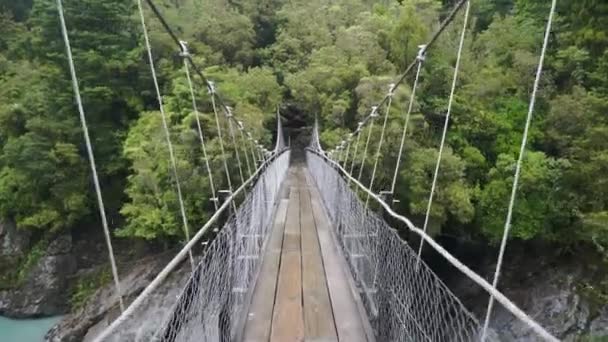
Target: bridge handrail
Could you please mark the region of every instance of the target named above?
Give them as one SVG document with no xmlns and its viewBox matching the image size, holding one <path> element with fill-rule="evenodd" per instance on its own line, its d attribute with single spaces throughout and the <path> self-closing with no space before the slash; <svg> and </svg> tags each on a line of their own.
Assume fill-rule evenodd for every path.
<svg viewBox="0 0 608 342">
<path fill-rule="evenodd" d="M 231 206 L 237 196 L 246 190 L 266 168 L 280 156 L 289 150 L 289 148 L 285 148 L 275 152 L 261 164 L 255 172 L 237 189 L 231 194 L 226 199 L 218 209 L 211 217 L 191 239 L 159 273 L 128 307 L 98 336 L 92 341 L 96 342 L 100 342 L 105 340 L 141 306 L 144 302 L 179 265 L 186 257 L 192 249 L 217 221 L 228 207 Z"/>
<path fill-rule="evenodd" d="M 475 272 L 461 262 L 434 240 L 434 239 L 421 229 L 417 227 L 406 217 L 397 213 L 379 196 L 371 191 L 348 172 L 338 163 L 331 159 L 324 152 L 307 147 L 306 150 L 320 157 L 337 170 L 341 174 L 355 184 L 381 206 L 390 216 L 406 225 L 408 229 L 426 241 L 433 249 L 447 260 L 451 264 L 470 279 L 476 283 L 499 302 L 510 312 L 516 317 L 529 326 L 535 332 L 546 340 L 551 341 L 560 341 L 552 335 L 508 298 Z"/>
</svg>

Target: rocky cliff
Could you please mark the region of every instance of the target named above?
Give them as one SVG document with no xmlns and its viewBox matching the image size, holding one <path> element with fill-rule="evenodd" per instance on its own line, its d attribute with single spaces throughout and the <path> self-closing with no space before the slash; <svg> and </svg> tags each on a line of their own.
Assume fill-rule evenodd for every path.
<svg viewBox="0 0 608 342">
<path fill-rule="evenodd" d="M 608 337 L 608 287 L 604 280 L 607 275 L 608 267 L 594 251 L 592 247 L 584 248 L 579 252 L 561 253 L 554 247 L 515 243 L 508 248 L 499 284 L 499 290 L 555 336 L 565 341 L 587 341 L 586 338 Z M 446 277 L 451 289 L 476 316 L 483 325 L 489 297 L 486 292 L 471 281 L 460 275 L 458 271 L 452 270 L 452 274 Z M 499 304 L 495 304 L 489 326 L 500 335 L 502 341 L 539 341 L 538 337 L 524 324 Z M 485 250 L 475 270 L 491 283 L 494 273 L 497 254 L 495 250 Z"/>
<path fill-rule="evenodd" d="M 0 223 L 0 262 L 3 266 L 0 272 L 7 277 L 6 282 L 0 292 L 0 315 L 17 318 L 21 318 L 58 315 L 65 313 L 69 310 L 68 300 L 70 292 L 65 290 L 69 287 L 69 279 L 76 270 L 75 257 L 71 254 L 72 246 L 72 240 L 69 234 L 59 236 L 51 242 L 42 254 L 31 261 L 31 269 L 21 270 L 27 257 L 30 240 L 29 232 L 19 231 L 11 222 Z M 6 276 L 8 274 L 17 274 L 21 271 L 25 272 L 22 277 Z"/>
</svg>

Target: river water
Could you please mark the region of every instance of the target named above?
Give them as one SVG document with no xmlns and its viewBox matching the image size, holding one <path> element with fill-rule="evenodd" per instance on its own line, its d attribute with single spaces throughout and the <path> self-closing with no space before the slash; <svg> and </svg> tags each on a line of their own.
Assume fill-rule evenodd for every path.
<svg viewBox="0 0 608 342">
<path fill-rule="evenodd" d="M 15 320 L 3 317 L 0 316 L 0 342 L 40 342 L 44 341 L 44 336 L 49 329 L 61 319 L 61 317 L 56 317 L 36 319 Z"/>
</svg>

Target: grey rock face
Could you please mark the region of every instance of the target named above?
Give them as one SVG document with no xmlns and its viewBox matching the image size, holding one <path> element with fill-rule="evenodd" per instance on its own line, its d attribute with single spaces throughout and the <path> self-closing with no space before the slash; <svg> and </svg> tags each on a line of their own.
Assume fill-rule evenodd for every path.
<svg viewBox="0 0 608 342">
<path fill-rule="evenodd" d="M 558 339 L 566 341 L 580 341 L 581 337 L 592 337 L 608 336 L 608 303 L 598 303 L 592 304 L 581 289 L 581 284 L 590 283 L 599 277 L 603 277 L 604 272 L 601 266 L 584 264 L 581 260 L 575 258 L 571 259 L 553 255 L 546 251 L 524 251 L 516 249 L 504 265 L 498 289 L 521 309 Z M 524 323 L 512 314 L 499 303 L 495 302 L 490 322 L 490 328 L 495 331 L 500 341 L 542 341 L 542 339 Z M 461 298 L 465 304 L 483 323 L 488 302 L 488 294 L 463 276 L 449 286 L 455 294 Z M 478 272 L 487 279 L 492 280 L 495 264 L 486 264 Z"/>
<path fill-rule="evenodd" d="M 47 333 L 45 341 L 62 342 L 90 341 L 120 314 L 118 299 L 112 282 L 96 291 L 83 308 L 68 315 Z M 120 334 L 122 341 L 133 340 L 126 336 L 148 334 L 157 330 L 158 324 L 164 317 L 175 301 L 189 273 L 189 266 L 174 273 L 154 294 L 142 310 L 130 323 L 128 327 L 122 327 Z M 155 257 L 139 262 L 131 268 L 130 272 L 124 272 L 121 281 L 121 286 L 126 305 L 140 293 L 166 264 L 170 259 L 170 255 Z M 149 314 L 154 314 L 153 318 Z"/>
<path fill-rule="evenodd" d="M 594 319 L 591 322 L 589 329 L 590 334 L 594 336 L 608 336 L 608 305 L 601 309 L 599 316 Z"/>
<path fill-rule="evenodd" d="M 18 230 L 13 222 L 7 221 L 0 221 L 0 257 L 3 256 L 15 257 L 24 255 L 27 251 L 30 241 L 30 232 Z"/>
<path fill-rule="evenodd" d="M 14 289 L 0 291 L 0 314 L 7 316 L 19 318 L 59 315 L 68 311 L 69 277 L 76 271 L 76 263 L 74 257 L 69 253 L 71 249 L 71 237 L 67 235 L 58 238 L 50 244 L 54 248 L 49 248 L 46 254 L 38 260 L 36 264 L 28 274 L 22 285 Z"/>
</svg>

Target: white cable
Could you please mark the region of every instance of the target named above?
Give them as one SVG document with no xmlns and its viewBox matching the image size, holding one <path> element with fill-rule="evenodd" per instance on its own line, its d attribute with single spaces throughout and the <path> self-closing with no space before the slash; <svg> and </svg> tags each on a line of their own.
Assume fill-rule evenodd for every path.
<svg viewBox="0 0 608 342">
<path fill-rule="evenodd" d="M 225 151 L 222 132 L 218 114 L 217 107 L 215 101 L 215 95 L 216 97 L 215 88 L 212 82 L 208 84 L 209 92 L 211 96 L 212 108 L 213 108 L 217 131 L 220 147 L 220 151 L 222 155 L 222 159 L 225 173 L 229 190 L 232 193 L 233 188 L 229 170 L 227 163 L 227 157 Z"/>
<path fill-rule="evenodd" d="M 198 133 L 201 144 L 202 151 L 208 174 L 211 192 L 212 192 L 212 201 L 214 205 L 216 212 L 218 208 L 218 200 L 213 179 L 212 171 L 210 167 L 204 136 L 200 119 L 200 113 L 197 106 L 195 94 L 190 74 L 188 62 L 186 58 L 184 58 L 184 67 L 188 84 L 190 91 L 193 109 L 194 111 L 197 125 Z M 183 45 L 184 50 L 186 45 Z"/>
<path fill-rule="evenodd" d="M 351 165 L 350 169 L 349 174 L 353 174 L 352 173 L 354 169 L 354 166 L 357 156 L 359 144 L 361 136 L 361 129 L 362 125 L 361 121 L 358 125 L 358 128 L 356 132 L 357 136 L 356 145 L 355 143 L 355 148 Z"/>
<path fill-rule="evenodd" d="M 543 65 L 549 41 L 549 38 L 557 1 L 553 0 L 548 19 L 542 48 L 531 97 L 521 144 L 515 172 L 505 225 L 496 268 L 492 285 L 493 288 L 496 289 L 499 279 L 505 251 L 510 230 L 514 205 L 526 147 L 528 135 L 534 109 L 535 103 L 543 68 Z M 494 295 L 491 295 L 489 301 L 483 328 L 481 340 L 483 342 L 485 340 L 492 310 L 493 309 Z"/>
<path fill-rule="evenodd" d="M 84 136 L 95 188 L 99 211 L 101 218 L 112 271 L 113 279 L 119 302 L 121 312 L 124 311 L 124 306 L 121 288 L 116 265 L 105 209 L 93 151 L 81 97 L 80 90 L 73 59 L 69 38 L 65 21 L 62 0 L 57 0 L 57 6 L 59 14 L 63 39 L 65 44 L 66 50 L 74 93 L 79 113 Z"/>
<path fill-rule="evenodd" d="M 257 169 L 258 165 L 258 158 L 256 157 L 255 148 L 253 142 L 253 138 L 251 134 L 248 131 L 247 136 L 249 152 L 251 153 L 251 157 L 253 161 L 254 167 L 254 169 Z"/>
<path fill-rule="evenodd" d="M 348 138 L 348 143 L 346 151 L 346 155 L 344 160 L 343 162 L 343 166 L 345 166 L 347 165 L 350 153 L 350 149 L 352 144 L 351 137 L 352 139 L 352 136 Z"/>
<path fill-rule="evenodd" d="M 246 161 L 246 164 L 249 178 L 252 175 L 251 164 L 249 160 L 249 156 L 247 150 L 247 144 L 245 136 L 243 131 L 244 131 L 242 124 L 239 121 L 239 126 L 238 128 L 243 145 L 242 148 L 243 148 Z"/>
<path fill-rule="evenodd" d="M 400 145 L 399 151 L 397 156 L 397 160 L 395 168 L 391 185 L 390 194 L 394 195 L 396 184 L 396 182 L 400 166 L 404 145 L 409 121 L 415 100 L 415 96 L 418 83 L 423 61 L 424 60 L 420 59 L 418 61 L 417 69 L 414 82 L 412 87 L 412 91 L 405 119 Z"/>
<path fill-rule="evenodd" d="M 446 116 L 436 165 L 433 178 L 431 190 L 427 206 L 423 229 L 426 233 L 427 230 L 430 214 L 440 167 L 444 147 L 447 134 L 454 96 L 462 54 L 470 9 L 470 1 L 467 1 L 465 10 L 463 26 L 461 34 L 457 57 L 448 104 Z M 418 252 L 418 258 L 417 265 L 418 265 L 424 243 L 424 240 L 421 240 Z"/>
<path fill-rule="evenodd" d="M 171 166 L 175 180 L 183 226 L 186 240 L 189 241 L 190 237 L 187 218 L 177 168 L 173 147 L 171 140 L 170 133 L 165 112 L 161 93 L 155 69 L 151 46 L 145 21 L 142 3 L 138 0 L 137 2 L 147 51 L 151 72 L 156 93 L 162 120 L 163 128 L 169 152 Z M 194 270 L 195 264 L 191 251 L 189 255 L 191 265 Z"/>
<path fill-rule="evenodd" d="M 230 137 L 235 151 L 237 162 L 239 173 L 241 179 L 241 183 L 244 183 L 245 180 L 243 172 L 242 167 L 238 145 L 237 145 L 232 122 L 232 114 L 230 110 L 230 108 L 228 108 L 225 113 L 227 118 Z"/>
<path fill-rule="evenodd" d="M 370 122 L 367 139 L 366 140 L 365 146 L 361 163 L 361 165 L 357 179 L 360 180 L 362 176 L 363 171 L 367 157 L 367 153 L 369 145 L 370 140 L 372 133 L 374 125 L 374 118 L 375 112 L 377 109 L 375 106 L 372 111 L 372 114 L 370 118 Z"/>
<path fill-rule="evenodd" d="M 384 117 L 383 125 L 381 131 L 381 133 L 375 157 L 373 169 L 369 187 L 369 189 L 373 191 L 373 187 L 377 170 L 377 168 L 380 156 L 387 124 L 392 102 L 395 84 L 391 84 L 390 86 L 386 111 Z M 369 194 L 366 198 L 365 207 L 368 208 L 369 198 Z"/>
</svg>

